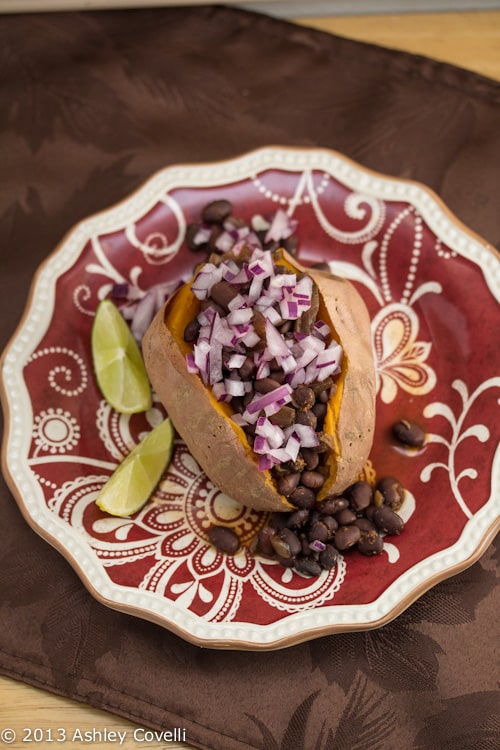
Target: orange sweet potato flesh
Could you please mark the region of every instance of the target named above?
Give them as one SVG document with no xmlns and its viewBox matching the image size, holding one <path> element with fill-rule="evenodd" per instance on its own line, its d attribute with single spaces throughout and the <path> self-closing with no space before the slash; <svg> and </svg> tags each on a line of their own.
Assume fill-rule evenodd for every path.
<svg viewBox="0 0 500 750">
<path fill-rule="evenodd" d="M 187 284 L 180 288 L 168 301 L 155 317 L 143 339 L 143 355 L 153 388 L 166 409 L 178 433 L 186 443 L 191 453 L 216 487 L 241 504 L 258 510 L 289 511 L 293 508 L 287 498 L 278 493 L 271 472 L 258 470 L 257 458 L 249 445 L 243 430 L 230 419 L 232 411 L 228 404 L 217 402 L 199 376 L 188 372 L 184 357 L 192 348 L 183 338 L 184 327 L 199 312 L 199 302 Z M 319 317 L 331 327 L 333 335 L 344 348 L 342 370 L 336 381 L 337 389 L 330 399 L 324 425 L 331 447 L 326 463 L 329 473 L 318 499 L 340 494 L 358 478 L 366 462 L 372 445 L 375 419 L 375 377 L 369 315 L 362 299 L 351 283 L 344 279 L 313 269 L 306 269 L 318 287 L 320 302 Z M 306 270 L 284 252 L 282 261 L 297 273 Z"/>
</svg>

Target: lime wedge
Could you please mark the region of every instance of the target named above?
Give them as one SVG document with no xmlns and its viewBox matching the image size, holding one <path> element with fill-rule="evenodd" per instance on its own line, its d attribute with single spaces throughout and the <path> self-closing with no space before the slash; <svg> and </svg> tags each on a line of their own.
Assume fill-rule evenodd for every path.
<svg viewBox="0 0 500 750">
<path fill-rule="evenodd" d="M 170 419 L 166 418 L 141 440 L 117 468 L 100 491 L 96 501 L 97 506 L 105 512 L 115 516 L 127 517 L 140 510 L 153 493 L 169 464 L 172 456 L 174 441 L 174 432 Z"/>
<path fill-rule="evenodd" d="M 91 344 L 93 363 L 98 385 L 104 398 L 117 412 L 129 414 L 143 412 L 152 407 L 151 389 L 141 352 L 126 322 L 115 304 L 110 299 L 104 299 L 98 306 L 92 327 Z"/>
</svg>

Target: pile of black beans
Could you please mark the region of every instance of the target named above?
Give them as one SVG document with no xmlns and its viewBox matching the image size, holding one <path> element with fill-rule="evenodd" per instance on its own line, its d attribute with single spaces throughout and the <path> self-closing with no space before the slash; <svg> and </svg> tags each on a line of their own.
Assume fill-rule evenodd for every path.
<svg viewBox="0 0 500 750">
<path fill-rule="evenodd" d="M 335 566 L 339 553 L 355 550 L 366 556 L 374 556 L 380 554 L 383 548 L 383 535 L 399 535 L 404 529 L 404 521 L 397 512 L 403 503 L 405 492 L 399 481 L 389 476 L 382 479 L 373 488 L 366 480 L 359 480 L 352 485 L 340 496 L 327 497 L 319 502 L 314 498 L 311 502 L 289 512 L 275 513 L 271 516 L 269 524 L 262 528 L 255 537 L 251 552 L 277 560 L 283 567 L 290 567 L 307 576 L 317 576 L 325 569 L 330 569 Z M 227 527 L 213 525 L 209 532 L 210 541 L 219 549 L 228 554 L 235 554 L 241 545 L 235 531 Z"/>
<path fill-rule="evenodd" d="M 315 501 L 308 507 L 302 507 L 289 513 L 277 513 L 273 515 L 268 526 L 259 532 L 256 542 L 256 551 L 265 556 L 277 559 L 282 565 L 295 568 L 300 573 L 311 576 L 319 575 L 322 569 L 331 569 L 335 564 L 339 553 L 354 549 L 366 556 L 373 556 L 381 553 L 383 548 L 383 535 L 398 535 L 404 530 L 404 522 L 397 512 L 404 501 L 404 489 L 398 480 L 392 477 L 384 477 L 374 488 L 366 481 L 360 480 L 353 484 L 340 496 L 327 497 L 319 502 Z"/>
</svg>

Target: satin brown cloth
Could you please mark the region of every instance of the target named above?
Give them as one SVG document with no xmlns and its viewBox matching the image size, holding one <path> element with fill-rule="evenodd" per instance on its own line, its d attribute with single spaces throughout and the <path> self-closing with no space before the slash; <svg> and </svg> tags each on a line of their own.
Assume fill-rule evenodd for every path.
<svg viewBox="0 0 500 750">
<path fill-rule="evenodd" d="M 75 222 L 121 199 L 158 168 L 179 162 L 221 159 L 268 144 L 331 147 L 378 171 L 422 181 L 435 190 L 462 221 L 499 248 L 500 242 L 500 84 L 448 65 L 324 34 L 261 15 L 215 6 L 150 10 L 7 16 L 0 18 L 0 254 L 0 325 L 2 349 L 21 317 L 34 270 Z M 0 489 L 0 669 L 4 674 L 93 705 L 153 729 L 186 728 L 186 740 L 199 748 L 285 750 L 498 750 L 500 734 L 498 683 L 498 572 L 495 542 L 474 566 L 434 587 L 392 623 L 378 630 L 326 637 L 270 654 L 203 650 L 150 623 L 108 609 L 91 598 L 67 562 L 27 526 L 3 480 Z"/>
</svg>

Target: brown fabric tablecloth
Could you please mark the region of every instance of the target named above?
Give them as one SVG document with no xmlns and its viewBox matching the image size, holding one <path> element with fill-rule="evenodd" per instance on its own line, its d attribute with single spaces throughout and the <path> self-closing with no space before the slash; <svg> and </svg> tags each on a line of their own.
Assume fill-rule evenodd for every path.
<svg viewBox="0 0 500 750">
<path fill-rule="evenodd" d="M 332 36 L 253 13 L 215 6 L 151 10 L 8 16 L 0 18 L 0 344 L 3 349 L 22 313 L 34 270 L 76 221 L 121 199 L 158 168 L 180 162 L 220 159 L 266 144 L 329 146 L 378 171 L 420 180 L 435 190 L 461 220 L 500 248 L 500 84 L 449 65 Z M 201 748 L 287 750 L 497 750 L 500 740 L 498 681 L 498 570 L 495 544 L 467 571 L 434 587 L 393 623 L 375 631 L 336 635 L 271 653 L 221 652 L 197 648 L 153 624 L 113 611 L 94 601 L 66 561 L 27 526 L 3 480 L 0 489 L 0 670 L 5 674 L 110 711 L 150 728 L 185 727 L 188 742 Z"/>
</svg>

